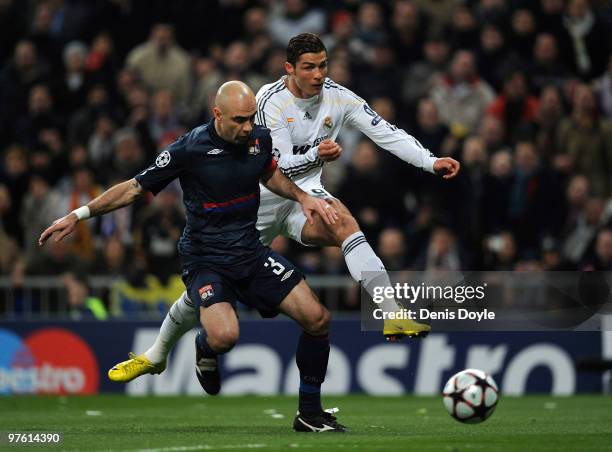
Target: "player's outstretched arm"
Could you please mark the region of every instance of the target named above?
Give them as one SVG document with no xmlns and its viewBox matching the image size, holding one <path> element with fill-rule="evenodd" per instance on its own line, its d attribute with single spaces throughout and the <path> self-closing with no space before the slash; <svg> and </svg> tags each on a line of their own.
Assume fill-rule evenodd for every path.
<svg viewBox="0 0 612 452">
<path fill-rule="evenodd" d="M 44 245 L 48 238 L 57 233 L 53 240 L 58 242 L 74 231 L 77 223 L 82 220 L 92 217 L 99 216 L 112 211 L 131 204 L 140 196 L 145 192 L 135 178 L 127 181 L 120 183 L 112 187 L 94 199 L 88 204 L 73 211 L 61 218 L 54 221 L 41 235 L 38 241 L 39 246 Z"/>
<path fill-rule="evenodd" d="M 296 201 L 300 203 L 306 217 L 310 224 L 314 224 L 313 213 L 318 213 L 326 224 L 335 224 L 335 221 L 338 217 L 337 211 L 328 203 L 324 200 L 312 197 L 302 190 L 292 181 L 288 178 L 277 167 L 261 179 L 262 184 L 271 191 L 282 197 Z"/>
</svg>

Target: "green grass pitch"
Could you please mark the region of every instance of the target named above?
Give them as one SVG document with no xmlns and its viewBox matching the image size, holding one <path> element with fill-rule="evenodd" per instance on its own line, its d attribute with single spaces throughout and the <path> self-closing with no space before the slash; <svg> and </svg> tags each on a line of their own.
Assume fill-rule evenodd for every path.
<svg viewBox="0 0 612 452">
<path fill-rule="evenodd" d="M 291 426 L 296 407 L 296 397 L 135 397 L 103 395 L 88 397 L 0 397 L 0 431 L 55 431 L 64 433 L 64 443 L 53 450 L 175 452 L 205 450 L 263 450 L 286 451 L 302 449 L 316 451 L 490 451 L 494 450 L 565 451 L 612 450 L 612 397 L 599 395 L 567 397 L 533 396 L 515 398 L 502 396 L 496 411 L 490 419 L 479 425 L 463 425 L 451 418 L 444 409 L 440 397 L 375 397 L 362 395 L 324 398 L 326 407 L 340 407 L 339 419 L 352 429 L 348 434 L 308 434 L 292 432 Z M 50 446 L 8 446 L 4 444 L 0 449 L 17 451 L 50 449 Z"/>
</svg>

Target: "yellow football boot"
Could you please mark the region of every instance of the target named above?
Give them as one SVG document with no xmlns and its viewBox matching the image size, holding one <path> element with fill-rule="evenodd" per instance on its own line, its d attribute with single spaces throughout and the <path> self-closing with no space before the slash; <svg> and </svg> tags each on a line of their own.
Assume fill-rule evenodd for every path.
<svg viewBox="0 0 612 452">
<path fill-rule="evenodd" d="M 393 342 L 398 341 L 405 337 L 416 338 L 423 338 L 427 336 L 431 330 L 431 326 L 414 320 L 406 319 L 385 319 L 384 322 L 383 333 L 387 341 Z"/>
<path fill-rule="evenodd" d="M 154 364 L 143 355 L 145 354 L 137 355 L 131 352 L 128 355 L 130 359 L 119 363 L 112 367 L 108 372 L 109 379 L 116 382 L 128 382 L 144 374 L 159 374 L 165 370 L 166 366 L 166 361 L 158 364 Z"/>
</svg>

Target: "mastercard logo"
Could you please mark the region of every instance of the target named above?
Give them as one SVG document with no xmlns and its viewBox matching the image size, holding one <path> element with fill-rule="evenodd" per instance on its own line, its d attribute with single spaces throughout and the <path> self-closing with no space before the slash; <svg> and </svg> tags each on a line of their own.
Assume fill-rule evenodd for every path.
<svg viewBox="0 0 612 452">
<path fill-rule="evenodd" d="M 59 328 L 47 328 L 36 330 L 24 338 L 7 329 L 0 328 L 0 394 L 60 394 L 69 395 L 97 393 L 99 385 L 99 373 L 97 360 L 90 347 L 77 335 L 67 330 Z"/>
</svg>

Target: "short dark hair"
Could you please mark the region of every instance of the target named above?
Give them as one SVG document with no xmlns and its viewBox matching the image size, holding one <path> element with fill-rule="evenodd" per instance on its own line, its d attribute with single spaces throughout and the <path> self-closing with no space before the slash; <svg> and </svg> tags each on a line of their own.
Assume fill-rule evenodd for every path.
<svg viewBox="0 0 612 452">
<path fill-rule="evenodd" d="M 324 51 L 327 53 L 327 49 L 319 37 L 313 33 L 302 33 L 290 39 L 286 51 L 287 61 L 294 66 L 295 66 L 300 55 L 307 53 L 318 53 Z"/>
</svg>

